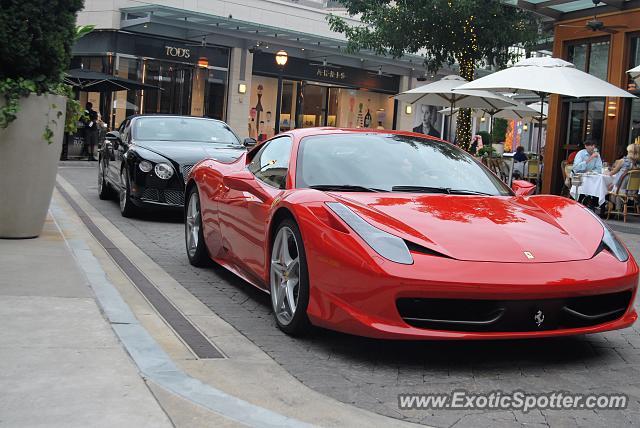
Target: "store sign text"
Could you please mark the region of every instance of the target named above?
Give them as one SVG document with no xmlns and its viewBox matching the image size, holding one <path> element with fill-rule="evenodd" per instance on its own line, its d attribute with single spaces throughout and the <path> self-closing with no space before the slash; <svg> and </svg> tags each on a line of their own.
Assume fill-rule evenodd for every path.
<svg viewBox="0 0 640 428">
<path fill-rule="evenodd" d="M 190 58 L 190 49 L 182 48 L 171 46 L 165 46 L 165 53 L 167 56 L 183 58 Z"/>
<path fill-rule="evenodd" d="M 316 74 L 317 77 L 329 78 L 334 79 L 344 80 L 346 77 L 346 73 L 344 72 L 340 72 L 325 68 L 318 68 Z"/>
</svg>

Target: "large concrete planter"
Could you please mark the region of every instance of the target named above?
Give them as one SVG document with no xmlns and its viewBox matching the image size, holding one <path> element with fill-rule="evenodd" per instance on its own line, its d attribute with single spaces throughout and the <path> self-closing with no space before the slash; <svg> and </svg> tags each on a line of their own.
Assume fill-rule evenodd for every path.
<svg viewBox="0 0 640 428">
<path fill-rule="evenodd" d="M 31 95 L 21 100 L 18 116 L 6 129 L 0 129 L 0 238 L 36 238 L 42 230 L 54 187 L 63 136 L 66 107 L 66 98 L 58 95 Z M 42 136 L 48 123 L 53 133 L 53 144 L 48 144 Z M 0 102 L 4 104 L 4 99 L 0 97 Z M 59 111 L 63 114 L 58 117 Z"/>
</svg>

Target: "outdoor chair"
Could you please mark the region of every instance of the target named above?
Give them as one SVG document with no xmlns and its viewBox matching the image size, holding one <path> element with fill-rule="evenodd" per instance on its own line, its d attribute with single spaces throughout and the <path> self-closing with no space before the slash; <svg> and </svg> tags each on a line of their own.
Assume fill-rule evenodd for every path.
<svg viewBox="0 0 640 428">
<path fill-rule="evenodd" d="M 531 159 L 526 162 L 525 169 L 525 174 L 524 179 L 531 182 L 533 181 L 537 181 L 538 179 L 539 165 L 539 161 L 536 159 Z"/>
<path fill-rule="evenodd" d="M 628 171 L 621 176 L 613 189 L 608 194 L 609 202 L 608 200 L 607 220 L 614 213 L 618 218 L 621 214 L 625 223 L 628 214 L 635 215 L 640 215 L 640 208 L 638 194 L 640 187 L 640 170 L 634 169 Z M 632 213 L 628 213 L 630 205 L 636 211 Z"/>
<path fill-rule="evenodd" d="M 566 161 L 566 160 L 561 162 L 561 169 L 563 176 L 563 181 L 564 185 L 561 194 L 561 196 L 569 197 L 570 193 L 570 190 L 572 186 L 571 179 L 571 175 L 573 164 Z"/>
</svg>

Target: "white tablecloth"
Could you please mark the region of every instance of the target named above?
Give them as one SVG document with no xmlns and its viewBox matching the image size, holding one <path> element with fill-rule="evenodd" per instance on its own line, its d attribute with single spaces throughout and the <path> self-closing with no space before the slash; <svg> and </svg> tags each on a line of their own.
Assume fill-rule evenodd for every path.
<svg viewBox="0 0 640 428">
<path fill-rule="evenodd" d="M 577 200 L 579 195 L 588 195 L 598 197 L 600 206 L 605 203 L 607 194 L 609 189 L 609 185 L 613 183 L 613 177 L 601 174 L 589 175 L 582 174 L 582 183 L 577 190 L 576 186 L 572 186 L 570 193 L 573 198 Z"/>
</svg>

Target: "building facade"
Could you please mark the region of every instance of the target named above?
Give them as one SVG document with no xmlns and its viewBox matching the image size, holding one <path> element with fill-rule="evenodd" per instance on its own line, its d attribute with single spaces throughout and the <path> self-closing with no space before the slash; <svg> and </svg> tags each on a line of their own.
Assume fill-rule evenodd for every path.
<svg viewBox="0 0 640 428">
<path fill-rule="evenodd" d="M 553 56 L 572 62 L 577 68 L 609 82 L 636 95 L 640 95 L 640 91 L 626 71 L 640 64 L 640 1 L 634 0 L 596 2 L 545 1 L 541 2 L 521 1 L 518 5 L 542 14 L 554 24 Z M 599 147 L 603 160 L 610 164 L 624 155 L 626 146 L 631 143 L 640 143 L 640 98 L 573 98 L 554 95 L 550 96 L 547 139 L 545 147 L 545 164 L 542 190 L 546 193 L 560 193 L 563 181 L 561 163 L 572 152 L 579 149 L 582 142 L 588 138 L 594 140 Z"/>
<path fill-rule="evenodd" d="M 314 126 L 362 127 L 411 130 L 414 126 L 414 110 L 409 113 L 404 104 L 395 102 L 392 95 L 415 86 L 417 77 L 426 75 L 421 56 L 408 56 L 397 59 L 378 56 L 370 52 L 350 54 L 345 51 L 346 41 L 342 35 L 330 31 L 327 21 L 328 13 L 346 15 L 334 2 L 321 1 L 251 0 L 166 1 L 161 5 L 127 0 L 97 1 L 88 0 L 78 18 L 78 24 L 93 24 L 97 28 L 76 43 L 71 67 L 101 72 L 142 82 L 160 88 L 108 93 L 80 93 L 81 102 L 90 101 L 113 129 L 127 116 L 138 113 L 164 113 L 203 116 L 226 120 L 240 137 L 269 138 L 275 133 L 277 81 L 282 80 L 280 130 Z M 275 64 L 275 53 L 284 49 L 288 54 L 287 64 L 281 68 Z M 359 21 L 344 17 L 354 24 Z"/>
</svg>

